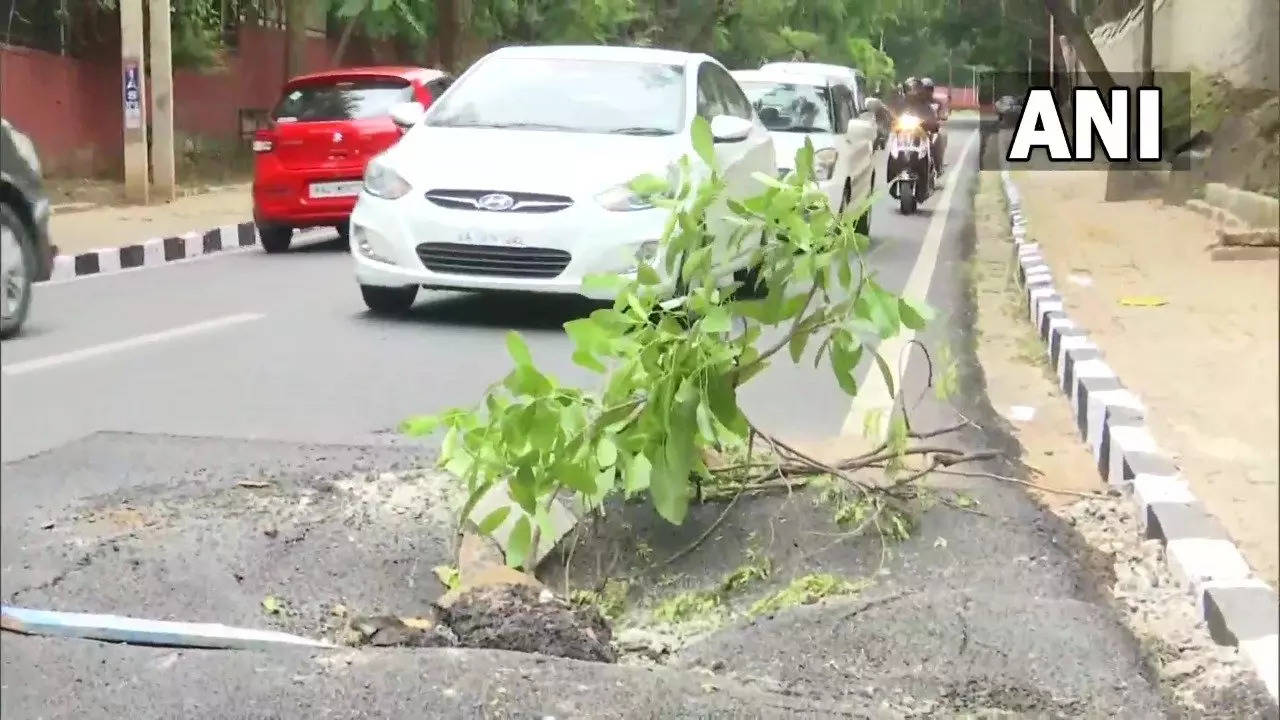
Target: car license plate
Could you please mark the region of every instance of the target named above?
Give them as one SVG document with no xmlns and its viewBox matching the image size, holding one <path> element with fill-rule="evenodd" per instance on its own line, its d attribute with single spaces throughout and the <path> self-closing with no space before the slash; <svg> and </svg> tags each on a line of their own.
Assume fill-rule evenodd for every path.
<svg viewBox="0 0 1280 720">
<path fill-rule="evenodd" d="M 362 187 L 362 181 L 344 181 L 338 182 L 311 183 L 309 187 L 309 194 L 311 198 L 325 198 L 352 197 L 358 195 Z"/>
<path fill-rule="evenodd" d="M 471 230 L 462 232 L 459 236 L 459 243 L 472 245 L 495 246 L 521 248 L 528 246 L 518 236 L 502 234 L 489 233 L 484 231 Z"/>
</svg>

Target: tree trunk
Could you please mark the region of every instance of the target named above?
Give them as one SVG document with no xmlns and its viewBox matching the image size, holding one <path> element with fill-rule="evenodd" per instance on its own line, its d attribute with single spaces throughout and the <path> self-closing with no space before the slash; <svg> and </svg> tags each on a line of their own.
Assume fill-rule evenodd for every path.
<svg viewBox="0 0 1280 720">
<path fill-rule="evenodd" d="M 437 45 L 439 49 L 440 63 L 446 71 L 456 72 L 458 59 L 458 0 L 436 0 L 436 8 L 438 23 L 438 32 Z"/>
<path fill-rule="evenodd" d="M 1044 0 L 1046 6 L 1062 34 L 1066 35 L 1094 85 L 1100 88 L 1104 93 L 1108 93 L 1115 85 L 1114 81 L 1082 21 L 1078 15 L 1072 11 L 1065 0 Z"/>
<path fill-rule="evenodd" d="M 305 73 L 307 64 L 306 60 L 307 38 L 307 13 L 311 0 L 285 0 L 285 11 L 286 33 L 285 41 L 286 63 L 286 80 Z"/>
<path fill-rule="evenodd" d="M 368 7 L 367 1 L 348 21 L 342 33 L 330 63 L 334 67 L 340 67 L 346 50 L 354 30 Z"/>
</svg>

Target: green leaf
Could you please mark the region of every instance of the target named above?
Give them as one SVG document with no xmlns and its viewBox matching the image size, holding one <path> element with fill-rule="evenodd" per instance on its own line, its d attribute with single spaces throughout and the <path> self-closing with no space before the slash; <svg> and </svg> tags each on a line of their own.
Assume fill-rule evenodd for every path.
<svg viewBox="0 0 1280 720">
<path fill-rule="evenodd" d="M 509 536 L 506 551 L 506 560 L 508 565 L 512 567 L 523 567 L 528 557 L 532 540 L 531 535 L 531 526 L 528 515 L 522 515 L 516 522 Z"/>
<path fill-rule="evenodd" d="M 616 463 L 618 454 L 617 447 L 613 440 L 607 435 L 600 437 L 596 447 L 596 459 L 601 468 L 607 468 L 611 467 Z"/>
<path fill-rule="evenodd" d="M 558 467 L 557 476 L 560 482 L 571 489 L 589 496 L 594 495 L 598 489 L 594 471 L 577 462 L 567 461 Z"/>
<path fill-rule="evenodd" d="M 681 524 L 687 512 L 689 500 L 690 476 L 694 466 L 696 427 L 696 406 L 693 402 L 676 403 L 668 419 L 668 431 L 664 440 L 661 461 L 655 465 L 651 479 L 650 492 L 655 508 L 662 517 L 672 524 Z"/>
<path fill-rule="evenodd" d="M 710 167 L 715 168 L 714 140 L 709 123 L 706 119 L 699 115 L 694 117 L 692 124 L 691 131 L 693 148 L 700 158 Z"/>
<path fill-rule="evenodd" d="M 400 429 L 403 434 L 413 437 L 419 437 L 433 434 L 439 428 L 441 421 L 439 416 L 431 415 L 423 415 L 409 418 L 401 423 Z"/>
<path fill-rule="evenodd" d="M 748 430 L 746 420 L 737 404 L 735 389 L 728 375 L 708 379 L 706 391 L 707 402 L 711 411 L 722 426 L 738 436 L 745 435 Z"/>
<path fill-rule="evenodd" d="M 902 324 L 913 330 L 921 330 L 933 319 L 933 311 L 928 306 L 914 303 L 903 296 L 898 302 L 898 311 Z"/>
<path fill-rule="evenodd" d="M 640 196 L 645 197 L 666 192 L 669 188 L 668 182 L 664 179 L 652 174 L 643 174 L 633 179 L 628 185 L 630 190 Z"/>
<path fill-rule="evenodd" d="M 550 379 L 537 370 L 534 366 L 528 364 L 519 365 L 509 374 L 504 382 L 505 386 L 517 395 L 526 395 L 534 397 L 540 397 L 549 393 L 554 389 L 554 385 Z"/>
<path fill-rule="evenodd" d="M 841 339 L 833 339 L 830 348 L 830 356 L 834 373 L 840 388 L 850 396 L 856 396 L 858 388 L 855 372 L 863 351 L 863 346 L 846 335 Z"/>
<path fill-rule="evenodd" d="M 895 392 L 893 374 L 892 370 L 885 359 L 877 352 L 873 352 L 873 357 L 884 381 L 890 397 L 895 397 Z"/>
<path fill-rule="evenodd" d="M 732 328 L 732 320 L 731 316 L 726 308 L 722 306 L 713 306 L 702 319 L 700 325 L 701 329 L 707 333 L 722 333 L 729 332 Z"/>
<path fill-rule="evenodd" d="M 511 511 L 511 506 L 503 506 L 494 510 L 484 517 L 477 525 L 479 532 L 485 535 L 491 535 L 507 518 Z"/>
<path fill-rule="evenodd" d="M 536 482 L 531 469 L 527 466 L 523 466 L 517 469 L 515 476 L 508 480 L 508 493 L 526 513 L 533 512 L 537 506 L 536 489 Z"/>
<path fill-rule="evenodd" d="M 585 291 L 592 292 L 617 293 L 626 283 L 626 279 L 616 274 L 604 273 L 593 273 L 584 277 L 582 286 Z"/>
<path fill-rule="evenodd" d="M 648 457 L 641 453 L 637 453 L 626 466 L 624 472 L 624 487 L 627 493 L 635 493 L 647 490 L 650 486 L 650 482 L 652 466 Z"/>
<path fill-rule="evenodd" d="M 774 176 L 757 171 L 752 173 L 752 179 L 768 187 L 780 190 L 789 187 Z"/>
<path fill-rule="evenodd" d="M 661 282 L 660 277 L 654 268 L 646 263 L 642 263 L 637 268 L 637 283 L 645 287 L 657 285 Z"/>
<path fill-rule="evenodd" d="M 518 332 L 511 330 L 506 334 L 506 345 L 509 353 L 515 363 L 521 366 L 528 365 L 532 365 L 532 357 L 526 343 Z"/>
</svg>

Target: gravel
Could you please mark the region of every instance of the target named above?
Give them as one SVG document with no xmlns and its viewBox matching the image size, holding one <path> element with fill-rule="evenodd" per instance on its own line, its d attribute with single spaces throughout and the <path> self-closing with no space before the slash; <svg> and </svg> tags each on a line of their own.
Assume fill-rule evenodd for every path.
<svg viewBox="0 0 1280 720">
<path fill-rule="evenodd" d="M 1186 717 L 1240 717 L 1241 703 L 1250 704 L 1256 712 L 1252 717 L 1275 717 L 1275 708 L 1265 701 L 1265 693 L 1249 691 L 1258 684 L 1248 663 L 1233 647 L 1218 645 L 1199 616 L 1194 601 L 1167 564 L 1161 541 L 1143 539 L 1132 503 L 1118 499 L 1088 499 L 1053 509 L 1078 531 L 1084 540 L 1095 550 L 1111 558 L 1116 583 L 1109 590 L 1124 621 L 1143 646 L 1165 693 L 1181 707 Z"/>
</svg>

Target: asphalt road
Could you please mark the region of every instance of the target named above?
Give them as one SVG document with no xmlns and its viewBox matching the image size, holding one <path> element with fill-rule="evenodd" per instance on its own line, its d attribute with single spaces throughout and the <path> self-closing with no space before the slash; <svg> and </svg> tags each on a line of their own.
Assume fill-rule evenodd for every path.
<svg viewBox="0 0 1280 720">
<path fill-rule="evenodd" d="M 589 311 L 590 306 L 572 299 L 507 297 L 423 291 L 409 318 L 392 320 L 370 317 L 360 299 L 348 256 L 334 242 L 320 242 L 280 256 L 254 251 L 182 264 L 37 287 L 30 320 L 22 336 L 4 344 L 0 408 L 3 461 L 12 461 L 102 430 L 346 443 L 382 436 L 408 416 L 475 402 L 485 387 L 510 369 L 502 338 L 509 327 L 523 330 L 538 361 L 563 381 L 591 382 L 591 375 L 573 365 L 561 323 Z M 745 389 L 744 399 L 753 416 L 766 426 L 794 439 L 821 438 L 838 433 L 850 406 L 826 367 L 779 363 Z M 887 197 L 873 209 L 873 266 L 886 286 L 899 289 L 910 272 L 933 215 L 927 208 L 912 218 L 899 215 Z M 943 246 L 955 246 L 965 215 L 977 148 L 968 156 L 950 219 L 943 227 Z M 948 144 L 953 161 L 965 145 L 959 135 Z"/>
<path fill-rule="evenodd" d="M 358 522 L 328 506 L 319 479 L 410 463 L 428 450 L 396 439 L 391 429 L 406 416 L 471 402 L 509 367 L 502 336 L 511 326 L 525 331 L 536 358 L 564 381 L 590 380 L 569 362 L 569 345 L 558 325 L 587 309 L 576 301 L 424 293 L 406 320 L 374 319 L 365 314 L 344 252 L 324 243 L 276 257 L 254 251 L 181 265 L 38 288 L 29 329 L 4 347 L 0 398 L 4 475 L 0 488 L 5 601 L 40 607 L 252 624 L 263 589 L 286 582 L 318 612 L 333 595 L 397 609 L 432 596 L 429 567 L 446 559 L 444 535 L 396 520 Z M 666 668 L 641 671 L 487 652 L 370 652 L 354 658 L 176 652 L 33 638 L 7 638 L 3 646 L 5 715 L 56 717 L 710 717 L 747 707 L 759 717 L 869 717 L 884 709 L 868 684 L 954 708 L 1001 708 L 1025 716 L 1159 716 L 1162 703 L 1145 678 L 1137 646 L 1093 595 L 1094 578 L 1072 550 L 1070 536 L 1010 485 L 971 487 L 989 515 L 984 519 L 949 511 L 931 514 L 895 558 L 875 623 L 851 623 L 815 611 L 724 632 Z M 953 123 L 949 145 L 952 191 L 948 208 L 937 197 L 917 217 L 900 217 L 886 199 L 874 208 L 872 265 L 890 289 L 924 280 L 930 302 L 945 316 L 923 339 L 965 346 L 970 320 L 960 268 L 971 236 L 971 205 L 978 151 L 972 128 Z M 793 440 L 822 440 L 839 434 L 851 407 L 826 368 L 778 363 L 744 390 L 745 409 L 765 428 Z M 86 509 L 124 506 L 157 514 L 120 521 L 156 528 L 145 542 L 136 534 L 77 541 Z M 271 474 L 307 500 L 250 504 L 228 487 L 253 474 Z M 880 549 L 850 542 L 821 560 L 848 573 L 875 573 Z M 962 374 L 961 407 L 986 427 L 998 426 L 984 398 L 981 373 L 969 364 Z M 677 532 L 655 528 L 654 542 L 679 545 L 714 517 L 708 506 Z M 708 542 L 707 554 L 685 558 L 694 572 L 733 561 Z M 727 668 L 714 693 L 680 665 Z M 300 507 L 320 508 L 295 537 L 284 528 Z M 759 528 L 746 502 L 724 532 Z M 1009 443 L 996 429 L 964 437 L 967 446 Z M 931 405 L 921 415 L 927 423 L 947 421 L 946 410 Z M 922 381 L 922 362 L 908 366 L 907 384 Z M 282 528 L 267 541 L 260 528 L 274 519 Z"/>
</svg>

